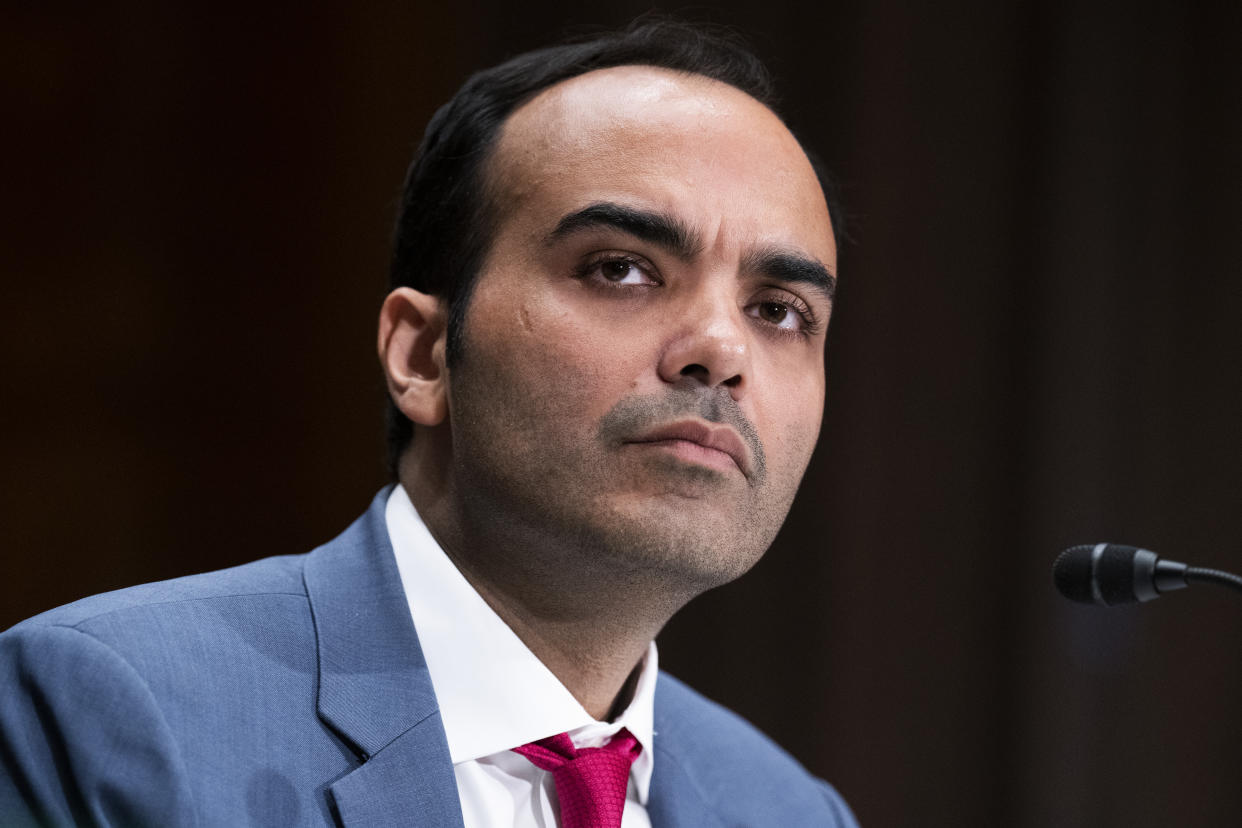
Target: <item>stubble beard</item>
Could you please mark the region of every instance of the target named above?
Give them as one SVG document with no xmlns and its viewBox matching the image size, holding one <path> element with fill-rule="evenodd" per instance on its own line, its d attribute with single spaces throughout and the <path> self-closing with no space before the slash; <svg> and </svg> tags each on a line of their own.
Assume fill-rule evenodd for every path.
<svg viewBox="0 0 1242 828">
<path fill-rule="evenodd" d="M 488 550 L 478 565 L 502 568 L 505 578 L 565 591 L 600 585 L 666 601 L 672 611 L 700 593 L 735 579 L 752 567 L 769 547 L 788 511 L 803 468 L 780 485 L 780 475 L 769 475 L 762 445 L 749 422 L 720 397 L 678 392 L 624 398 L 596 424 L 566 416 L 573 400 L 552 400 L 505 383 L 506 377 L 495 375 L 489 367 L 459 364 L 454 371 L 452 390 L 454 487 L 463 523 L 462 534 L 472 548 Z M 749 479 L 645 449 L 636 457 L 623 441 L 643 429 L 687 414 L 734 426 L 750 446 L 755 466 Z"/>
</svg>

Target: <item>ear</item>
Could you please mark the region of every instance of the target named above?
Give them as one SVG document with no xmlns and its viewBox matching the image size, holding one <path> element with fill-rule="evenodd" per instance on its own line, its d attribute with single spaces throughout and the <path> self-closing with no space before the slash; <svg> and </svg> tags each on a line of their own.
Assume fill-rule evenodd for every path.
<svg viewBox="0 0 1242 828">
<path fill-rule="evenodd" d="M 437 297 L 404 287 L 395 290 L 386 297 L 380 312 L 378 335 L 378 351 L 381 364 L 386 376 L 388 391 L 397 408 L 414 423 L 426 426 L 437 426 L 447 418 L 448 408 L 445 357 L 447 312 L 442 301 Z"/>
</svg>

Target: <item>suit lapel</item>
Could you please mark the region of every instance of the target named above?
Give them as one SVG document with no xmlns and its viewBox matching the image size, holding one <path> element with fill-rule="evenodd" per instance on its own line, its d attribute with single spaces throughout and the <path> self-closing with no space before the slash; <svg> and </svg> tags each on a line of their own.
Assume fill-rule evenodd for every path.
<svg viewBox="0 0 1242 828">
<path fill-rule="evenodd" d="M 666 692 L 668 684 L 662 672 L 657 679 L 654 707 L 654 759 L 652 780 L 647 807 L 653 828 L 714 828 L 723 826 L 712 803 L 705 797 L 700 784 L 692 777 L 687 769 L 700 767 L 719 758 L 694 754 L 694 735 L 685 733 L 684 728 L 693 727 L 694 716 L 679 703 L 680 695 Z"/>
<path fill-rule="evenodd" d="M 722 825 L 710 804 L 703 799 L 699 790 L 677 759 L 676 754 L 659 747 L 660 735 L 657 735 L 653 778 L 647 809 L 653 828 L 714 828 Z"/>
<path fill-rule="evenodd" d="M 462 826 L 462 818 L 453 771 L 432 685 L 410 615 L 387 534 L 385 509 L 389 487 L 376 496 L 369 510 L 338 538 L 309 554 L 303 574 L 317 635 L 319 680 L 318 716 L 353 749 L 364 763 L 329 787 L 345 826 L 393 825 Z"/>
<path fill-rule="evenodd" d="M 462 816 L 452 767 L 438 712 L 400 735 L 357 769 L 331 785 L 330 789 L 342 824 L 347 827 L 408 825 L 427 826 L 462 826 Z"/>
</svg>

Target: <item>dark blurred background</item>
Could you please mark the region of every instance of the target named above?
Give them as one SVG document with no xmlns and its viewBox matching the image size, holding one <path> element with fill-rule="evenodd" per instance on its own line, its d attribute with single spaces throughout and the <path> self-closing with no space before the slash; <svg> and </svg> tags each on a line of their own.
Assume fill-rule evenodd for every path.
<svg viewBox="0 0 1242 828">
<path fill-rule="evenodd" d="M 1237 826 L 1242 812 L 1242 601 L 1206 586 L 1138 608 L 1076 608 L 1052 591 L 1049 564 L 1065 544 L 1102 540 L 1136 543 L 1180 559 L 1242 571 L 1242 267 L 1238 252 L 1242 214 L 1242 9 L 1239 5 L 1076 2 L 770 2 L 693 8 L 691 16 L 740 26 L 779 75 L 789 121 L 840 176 L 854 227 L 828 350 L 829 396 L 821 446 L 781 539 L 750 577 L 698 600 L 660 638 L 663 665 L 759 724 L 848 797 L 866 826 Z M 345 528 L 383 483 L 382 390 L 373 343 L 398 184 L 427 118 L 472 71 L 585 24 L 619 24 L 648 7 L 625 0 L 589 10 L 568 2 L 256 4 L 235 12 L 215 3 L 6 3 L 0 23 L 3 460 L 0 626 L 92 592 L 310 549 Z"/>
</svg>

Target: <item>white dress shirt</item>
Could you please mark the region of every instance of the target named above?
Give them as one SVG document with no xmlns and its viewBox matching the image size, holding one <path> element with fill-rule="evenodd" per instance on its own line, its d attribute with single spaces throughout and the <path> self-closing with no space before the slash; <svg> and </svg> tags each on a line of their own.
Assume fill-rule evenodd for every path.
<svg viewBox="0 0 1242 828">
<path fill-rule="evenodd" d="M 653 766 L 653 707 L 658 658 L 654 641 L 648 648 L 630 706 L 613 722 L 596 721 L 478 594 L 434 540 L 402 487 L 394 487 L 386 506 L 386 523 L 410 610 L 437 697 L 460 798 L 466 828 L 554 828 L 557 824 L 553 777 L 511 749 L 566 731 L 578 748 L 600 746 L 624 726 L 643 746 L 631 769 L 622 828 L 651 828 L 646 806 Z"/>
</svg>

